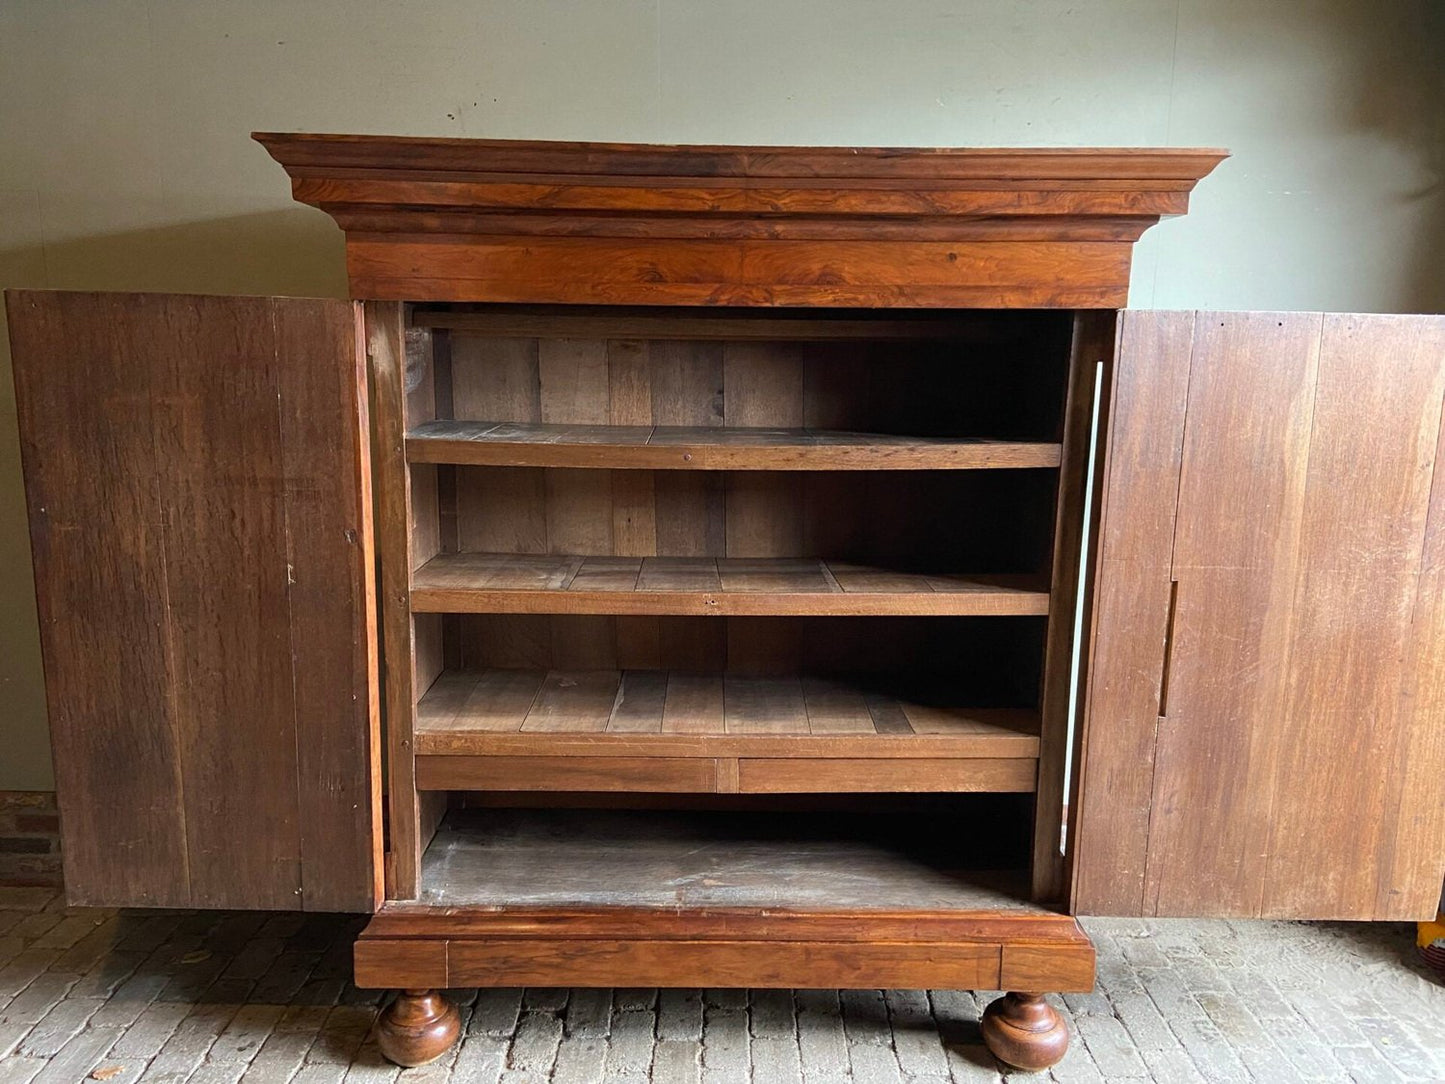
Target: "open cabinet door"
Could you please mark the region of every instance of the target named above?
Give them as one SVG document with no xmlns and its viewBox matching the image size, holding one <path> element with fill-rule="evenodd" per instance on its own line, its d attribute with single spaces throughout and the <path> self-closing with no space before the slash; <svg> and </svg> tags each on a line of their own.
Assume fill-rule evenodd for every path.
<svg viewBox="0 0 1445 1084">
<path fill-rule="evenodd" d="M 1129 312 L 1124 315 L 1112 387 L 1072 847 L 1076 913 L 1406 920 L 1434 914 L 1445 860 L 1445 473 L 1440 427 L 1445 379 L 1445 318 L 1306 314 Z"/>
<path fill-rule="evenodd" d="M 74 904 L 372 911 L 379 896 L 378 744 L 366 400 L 356 307 L 344 301 L 11 291 L 7 296 L 68 897 Z"/>
</svg>

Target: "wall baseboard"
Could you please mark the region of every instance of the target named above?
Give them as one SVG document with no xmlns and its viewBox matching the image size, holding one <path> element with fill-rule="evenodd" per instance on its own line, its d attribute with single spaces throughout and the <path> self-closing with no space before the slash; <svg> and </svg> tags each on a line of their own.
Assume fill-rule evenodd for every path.
<svg viewBox="0 0 1445 1084">
<path fill-rule="evenodd" d="M 62 882 L 58 811 L 54 791 L 0 791 L 0 885 L 25 886 L 59 886 Z"/>
</svg>

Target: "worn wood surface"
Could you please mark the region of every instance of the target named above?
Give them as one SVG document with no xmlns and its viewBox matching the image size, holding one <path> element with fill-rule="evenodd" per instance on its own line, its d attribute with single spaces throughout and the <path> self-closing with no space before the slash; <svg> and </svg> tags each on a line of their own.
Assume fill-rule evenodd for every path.
<svg viewBox="0 0 1445 1084">
<path fill-rule="evenodd" d="M 379 782 L 364 397 L 354 308 L 349 303 L 282 299 L 12 292 L 8 300 L 68 889 L 76 904 L 370 911 L 378 900 Z"/>
<path fill-rule="evenodd" d="M 419 702 L 415 745 L 418 752 L 444 755 L 519 754 L 658 756 L 926 756 L 1035 757 L 1038 753 L 1038 715 L 1024 710 L 940 705 L 938 695 L 897 693 L 841 681 L 792 675 L 767 677 L 681 671 L 538 671 L 495 669 L 445 673 Z"/>
<path fill-rule="evenodd" d="M 438 556 L 417 570 L 412 579 L 411 606 L 414 612 L 643 614 L 666 615 L 1040 615 L 1049 613 L 1050 597 L 1046 584 L 1030 576 L 912 573 L 811 559 L 676 557 L 638 558 L 464 553 Z"/>
<path fill-rule="evenodd" d="M 500 985 L 530 981 L 590 985 L 688 986 L 706 982 L 748 987 L 1000 986 L 1086 991 L 1093 983 L 1093 948 L 1072 919 L 1025 902 L 1026 886 L 1018 877 L 958 869 L 946 836 L 931 843 L 876 816 L 778 819 L 776 815 L 498 813 L 452 817 L 427 857 L 426 890 L 417 902 L 388 905 L 356 943 L 357 982 L 364 986 L 428 983 Z"/>
<path fill-rule="evenodd" d="M 1433 715 L 1439 652 L 1429 546 L 1445 378 L 1445 322 L 1438 318 L 1202 313 L 1190 316 L 1130 314 L 1125 328 L 1154 328 L 1121 352 L 1121 372 L 1135 347 L 1152 343 L 1162 380 L 1139 387 L 1168 394 L 1148 415 L 1122 413 L 1143 400 L 1119 377 L 1112 457 L 1152 448 L 1156 470 L 1128 473 L 1130 458 L 1111 462 L 1093 656 L 1075 906 L 1085 912 L 1368 919 L 1415 918 L 1434 910 L 1444 856 L 1439 798 L 1419 782 L 1445 768 Z M 1178 449 L 1177 484 L 1168 479 L 1171 449 Z"/>
<path fill-rule="evenodd" d="M 860 310 L 839 312 L 812 310 L 682 310 L 608 306 L 516 306 L 486 304 L 476 305 L 417 306 L 411 321 L 418 328 L 444 329 L 470 335 L 507 338 L 597 338 L 633 341 L 750 341 L 770 343 L 793 342 L 945 342 L 976 345 L 1008 343 L 1026 335 L 1042 321 L 1067 319 L 1065 314 L 1043 314 L 1029 311 L 985 312 L 892 311 Z"/>
<path fill-rule="evenodd" d="M 1037 916 L 1045 911 L 1027 902 L 1027 887 L 1016 874 L 969 869 L 968 855 L 952 836 L 968 824 L 964 817 L 921 826 L 905 814 L 843 814 L 703 813 L 585 810 L 488 810 L 450 812 L 425 858 L 418 904 L 434 909 L 529 908 L 605 909 L 670 907 L 678 910 L 743 909 L 837 912 L 842 911 L 1018 911 Z"/>
<path fill-rule="evenodd" d="M 1057 444 L 932 438 L 802 429 L 712 429 L 634 425 L 526 425 L 507 423 L 446 421 L 421 425 L 408 434 L 407 453 L 411 462 L 532 467 L 586 467 L 643 470 L 877 470 L 1045 468 L 1059 466 L 1060 452 Z"/>
<path fill-rule="evenodd" d="M 387 750 L 388 809 L 387 898 L 409 898 L 414 894 L 421 853 L 426 844 L 426 809 L 417 795 L 412 745 L 419 658 L 415 651 L 408 589 L 414 531 L 411 510 L 411 474 L 406 463 L 404 447 L 407 356 L 402 306 L 372 301 L 365 306 L 366 351 L 371 373 L 374 437 L 377 456 L 376 483 L 377 544 L 379 553 L 380 623 L 384 653 Z"/>
<path fill-rule="evenodd" d="M 1068 391 L 1060 432 L 1063 453 L 1056 491 L 1050 587 L 1050 612 L 1040 693 L 1041 741 L 1033 860 L 1033 890 L 1036 899 L 1059 900 L 1068 895 L 1061 842 L 1065 815 L 1066 768 L 1071 735 L 1070 717 L 1075 703 L 1074 667 L 1076 651 L 1083 649 L 1076 631 L 1076 612 L 1086 587 L 1081 570 L 1086 542 L 1084 535 L 1096 393 L 1101 365 L 1107 377 L 1112 367 L 1118 316 L 1113 313 L 1077 313 L 1068 347 Z"/>
<path fill-rule="evenodd" d="M 326 210 L 345 231 L 353 296 L 428 300 L 746 306 L 986 307 L 1112 307 L 1125 303 L 1132 243 L 1162 215 L 1184 213 L 1191 187 L 1225 156 L 1220 151 L 1092 150 L 1055 151 L 710 147 L 406 139 L 257 133 L 256 137 L 292 176 L 294 198 Z"/>
</svg>

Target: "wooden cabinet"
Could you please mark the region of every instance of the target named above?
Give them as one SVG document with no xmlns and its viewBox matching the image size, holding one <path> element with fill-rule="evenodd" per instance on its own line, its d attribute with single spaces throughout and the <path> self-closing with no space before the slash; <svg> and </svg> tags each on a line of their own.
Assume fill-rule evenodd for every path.
<svg viewBox="0 0 1445 1084">
<path fill-rule="evenodd" d="M 1026 1068 L 1056 1061 L 1067 1035 L 1038 992 L 1089 989 L 1094 954 L 1070 913 L 1411 917 L 1432 910 L 1445 854 L 1441 804 L 1441 500 L 1435 469 L 1445 385 L 1445 320 L 1308 314 L 1122 313 L 1132 241 L 1163 214 L 1178 214 L 1218 151 L 846 151 L 263 136 L 302 198 L 344 227 L 355 302 L 14 293 L 9 300 L 69 889 L 77 903 L 376 910 L 355 951 L 358 983 L 404 987 L 382 1035 L 396 1061 L 425 1061 L 455 1036 L 456 1014 L 431 988 L 484 984 L 955 986 L 1008 990 L 983 1025 L 996 1054 Z"/>
</svg>

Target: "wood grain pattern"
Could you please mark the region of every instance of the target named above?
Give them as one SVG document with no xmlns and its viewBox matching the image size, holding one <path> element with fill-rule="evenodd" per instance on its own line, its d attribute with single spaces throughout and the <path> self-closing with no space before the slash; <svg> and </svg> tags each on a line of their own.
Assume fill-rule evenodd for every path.
<svg viewBox="0 0 1445 1084">
<path fill-rule="evenodd" d="M 257 133 L 256 137 L 292 176 L 294 197 L 328 211 L 346 232 L 352 295 L 427 300 L 750 306 L 1115 307 L 1125 300 L 1132 242 L 1162 215 L 1184 213 L 1191 187 L 1224 157 L 1223 152 L 1110 150 L 1050 151 L 709 147 L 425 140 Z"/>
<path fill-rule="evenodd" d="M 544 942 L 461 940 L 447 942 L 447 980 L 461 986 L 534 985 L 563 983 L 580 986 L 794 988 L 923 988 L 931 985 L 957 989 L 990 989 L 1000 984 L 999 949 L 996 945 L 955 944 L 933 945 L 844 942 L 698 942 L 592 941 Z"/>
<path fill-rule="evenodd" d="M 1080 799 L 1071 813 L 1070 846 L 1074 868 L 1072 908 L 1079 913 L 1132 914 L 1142 906 L 1154 764 L 1154 737 L 1159 710 L 1169 606 L 1172 552 L 1195 313 L 1125 313 L 1121 317 L 1118 347 L 1110 383 L 1105 452 L 1096 523 L 1098 543 L 1084 706 L 1080 712 L 1076 792 Z"/>
<path fill-rule="evenodd" d="M 437 421 L 418 426 L 407 435 L 407 456 L 412 463 L 448 463 L 488 466 L 609 468 L 621 470 L 925 470 L 1058 467 L 1061 457 L 1057 443 L 929 438 L 802 429 L 657 427 L 648 425 L 527 425 L 508 423 Z"/>
<path fill-rule="evenodd" d="M 1049 592 L 1037 578 L 1019 575 L 920 574 L 813 560 L 779 559 L 649 557 L 632 559 L 550 555 L 462 553 L 439 555 L 418 569 L 411 579 L 410 603 L 414 612 L 640 614 L 665 615 L 801 615 L 824 616 L 901 615 L 1040 615 L 1049 613 Z"/>
<path fill-rule="evenodd" d="M 411 898 L 415 893 L 427 817 L 416 791 L 412 733 L 415 720 L 415 703 L 420 691 L 415 688 L 413 622 L 409 604 L 409 572 L 412 562 L 411 475 L 404 456 L 405 410 L 405 348 L 403 314 L 399 304 L 368 303 L 364 310 L 367 358 L 372 379 L 374 440 L 377 455 L 376 488 L 377 545 L 379 554 L 380 622 L 386 678 L 384 687 L 387 728 L 387 764 L 389 841 L 387 871 L 387 898 Z"/>
<path fill-rule="evenodd" d="M 1186 412 L 1160 410 L 1131 443 L 1179 444 L 1182 451 L 1170 574 L 1177 582 L 1172 616 L 1162 568 L 1129 557 L 1142 539 L 1115 516 L 1116 500 L 1140 509 L 1149 484 L 1167 485 L 1162 471 L 1123 485 L 1113 472 L 1106 504 L 1101 592 L 1113 590 L 1117 608 L 1099 610 L 1094 657 L 1076 908 L 1124 913 L 1213 914 L 1298 918 L 1400 919 L 1426 915 L 1436 904 L 1441 868 L 1439 801 L 1419 781 L 1445 768 L 1444 751 L 1427 719 L 1437 678 L 1426 656 L 1438 652 L 1427 550 L 1445 382 L 1445 322 L 1435 318 L 1199 313 L 1194 319 Z M 1148 792 L 1131 761 L 1153 767 Z M 1138 634 L 1129 648 L 1123 618 Z M 1153 517 L 1157 548 L 1163 511 Z"/>
<path fill-rule="evenodd" d="M 498 812 L 453 815 L 428 855 L 424 896 L 414 903 L 389 904 L 358 942 L 358 981 L 378 985 L 403 972 L 435 983 L 516 983 L 548 966 L 552 982 L 693 984 L 698 966 L 716 967 L 730 985 L 856 985 L 964 977 L 948 968 L 985 961 L 994 982 L 1082 991 L 1093 983 L 1093 950 L 1073 919 L 1022 901 L 1018 879 L 952 868 L 946 839 L 903 841 L 875 816 L 790 818 L 786 823 L 768 814 Z M 438 967 L 437 943 L 449 969 L 460 960 L 465 971 L 417 972 L 417 967 Z"/>
<path fill-rule="evenodd" d="M 69 890 L 77 904 L 371 910 L 379 900 L 375 646 L 370 636 L 370 535 L 365 503 L 364 405 L 354 309 L 347 303 L 256 298 L 13 292 L 8 299 Z"/>
<path fill-rule="evenodd" d="M 1064 827 L 1071 712 L 1075 704 L 1074 670 L 1076 654 L 1087 653 L 1086 641 L 1076 635 L 1076 611 L 1082 601 L 1086 615 L 1091 601 L 1080 567 L 1092 567 L 1092 559 L 1084 563 L 1086 541 L 1084 537 L 1091 448 L 1096 435 L 1094 427 L 1096 389 L 1112 376 L 1118 315 L 1110 313 L 1078 313 L 1071 331 L 1067 396 L 1061 427 L 1063 450 L 1055 504 L 1050 599 L 1051 618 L 1048 628 L 1041 691 L 1041 747 L 1035 815 L 1035 843 L 1032 862 L 1034 899 L 1062 900 L 1068 893 L 1061 842 Z M 1102 459 L 1102 438 L 1095 452 Z"/>
<path fill-rule="evenodd" d="M 390 232 L 349 236 L 346 261 L 352 294 L 363 297 L 409 297 L 416 301 L 707 306 L 795 306 L 905 308 L 1115 308 L 1127 303 L 1131 241 L 896 241 L 632 239 L 479 235 L 452 240 Z"/>
<path fill-rule="evenodd" d="M 1023 710 L 940 706 L 930 698 L 857 691 L 841 682 L 791 676 L 763 677 L 672 671 L 532 671 L 493 669 L 443 674 L 418 704 L 415 745 L 418 754 L 450 755 L 719 756 L 1032 757 L 1038 754 L 1037 715 Z M 866 722 L 837 711 L 836 704 L 850 694 L 854 701 L 865 701 Z M 640 696 L 629 691 L 643 686 Z"/>
</svg>

